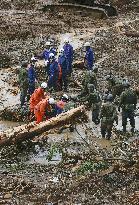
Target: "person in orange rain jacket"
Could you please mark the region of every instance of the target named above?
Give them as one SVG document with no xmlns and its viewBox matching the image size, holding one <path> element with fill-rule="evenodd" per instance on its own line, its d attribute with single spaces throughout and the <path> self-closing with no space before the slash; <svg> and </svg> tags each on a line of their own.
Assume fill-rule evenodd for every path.
<svg viewBox="0 0 139 205">
<path fill-rule="evenodd" d="M 63 112 L 64 108 L 64 106 L 65 106 L 69 99 L 69 97 L 65 94 L 64 94 L 61 99 L 61 100 L 57 102 L 56 107 L 56 111 L 57 115 L 61 114 Z"/>
<path fill-rule="evenodd" d="M 52 98 L 48 98 L 50 99 L 46 98 L 44 99 L 37 104 L 34 109 L 35 119 L 36 117 L 36 122 L 38 125 L 41 121 L 42 122 L 47 110 L 50 112 L 51 110 L 51 105 L 54 105 L 55 104 L 55 100 Z M 47 115 L 46 118 L 47 120 Z"/>
<path fill-rule="evenodd" d="M 31 116 L 33 116 L 35 106 L 43 99 L 45 98 L 44 93 L 44 92 L 47 87 L 47 83 L 43 82 L 41 85 L 41 87 L 37 88 L 31 96 L 29 103 L 30 102 L 29 108 L 30 107 Z"/>
</svg>

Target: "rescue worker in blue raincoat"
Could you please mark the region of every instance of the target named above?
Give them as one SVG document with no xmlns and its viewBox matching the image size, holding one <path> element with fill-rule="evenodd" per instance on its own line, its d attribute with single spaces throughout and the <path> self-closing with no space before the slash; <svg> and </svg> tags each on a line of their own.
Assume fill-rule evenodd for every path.
<svg viewBox="0 0 139 205">
<path fill-rule="evenodd" d="M 50 49 L 51 44 L 48 40 L 48 42 L 46 42 L 45 46 L 46 46 L 44 51 L 43 52 L 41 57 L 44 59 L 45 63 L 45 71 L 48 77 L 49 73 L 50 63 L 49 58 L 50 52 L 51 54 Z"/>
<path fill-rule="evenodd" d="M 50 40 L 51 47 L 50 48 L 50 53 L 53 53 L 56 57 L 57 53 L 56 45 L 54 40 Z"/>
<path fill-rule="evenodd" d="M 49 59 L 50 49 L 50 45 L 51 45 L 49 41 L 47 43 L 46 41 L 45 48 L 45 49 L 42 54 L 42 58 L 46 61 Z"/>
<path fill-rule="evenodd" d="M 34 93 L 35 87 L 35 82 L 37 82 L 36 74 L 35 69 L 35 64 L 37 60 L 35 57 L 32 57 L 31 60 L 31 62 L 28 67 L 28 77 L 29 85 L 28 92 L 30 96 Z"/>
<path fill-rule="evenodd" d="M 65 55 L 67 59 L 68 65 L 68 70 L 69 76 L 72 72 L 72 68 L 73 56 L 73 47 L 69 44 L 69 40 L 67 39 L 65 39 L 64 43 L 65 41 L 65 45 L 63 47 Z"/>
<path fill-rule="evenodd" d="M 64 87 L 64 91 L 67 91 L 68 81 L 67 83 L 68 78 L 67 80 L 68 68 L 68 62 L 64 52 L 64 50 L 62 47 L 60 50 L 60 54 L 58 59 L 59 67 L 59 86 L 62 91 L 62 86 Z"/>
<path fill-rule="evenodd" d="M 52 53 L 50 53 L 49 57 L 50 61 L 50 65 L 49 74 L 48 86 L 49 88 L 53 87 L 54 90 L 57 91 L 58 83 L 58 78 L 59 70 L 58 63 L 55 58 L 55 55 Z"/>
<path fill-rule="evenodd" d="M 94 54 L 92 48 L 90 47 L 90 43 L 88 42 L 87 41 L 84 45 L 84 46 L 86 50 L 86 52 L 84 60 L 84 64 L 85 68 L 87 68 L 89 70 L 93 70 L 94 58 Z"/>
</svg>

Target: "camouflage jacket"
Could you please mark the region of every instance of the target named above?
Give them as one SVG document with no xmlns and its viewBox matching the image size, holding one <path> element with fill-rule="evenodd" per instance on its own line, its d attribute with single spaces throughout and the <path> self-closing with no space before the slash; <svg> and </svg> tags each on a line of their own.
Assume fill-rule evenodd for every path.
<svg viewBox="0 0 139 205">
<path fill-rule="evenodd" d="M 102 120 L 102 122 L 109 123 L 114 123 L 112 122 L 117 121 L 118 117 L 117 111 L 115 106 L 114 104 L 110 102 L 107 102 L 103 104 L 101 108 L 100 117 Z"/>
<path fill-rule="evenodd" d="M 18 80 L 20 88 L 21 89 L 22 88 L 23 89 L 27 89 L 29 84 L 28 77 L 28 71 L 26 69 L 22 68 L 20 68 L 19 73 Z"/>
<path fill-rule="evenodd" d="M 121 97 L 120 95 L 119 107 L 122 107 L 123 110 L 131 111 L 135 111 L 133 110 L 136 109 L 137 100 L 137 96 L 135 91 L 130 88 L 126 89 L 126 90 L 122 92 Z"/>
<path fill-rule="evenodd" d="M 101 104 L 101 99 L 98 91 L 94 91 L 94 92 L 89 93 L 89 96 L 88 94 L 86 101 L 87 99 L 88 103 L 89 107 L 90 107 L 94 110 L 95 109 L 99 109 Z"/>
<path fill-rule="evenodd" d="M 95 73 L 91 71 L 92 72 L 86 72 L 86 73 L 82 82 L 82 84 L 84 87 L 88 85 L 89 84 L 93 84 L 96 88 L 97 84 L 97 78 Z"/>
</svg>

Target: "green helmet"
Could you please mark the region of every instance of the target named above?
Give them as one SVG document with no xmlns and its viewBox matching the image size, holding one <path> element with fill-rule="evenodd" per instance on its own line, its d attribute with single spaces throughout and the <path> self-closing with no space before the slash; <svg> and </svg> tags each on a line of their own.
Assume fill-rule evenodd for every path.
<svg viewBox="0 0 139 205">
<path fill-rule="evenodd" d="M 90 91 L 94 91 L 95 87 L 93 84 L 88 84 L 87 86 Z"/>
</svg>

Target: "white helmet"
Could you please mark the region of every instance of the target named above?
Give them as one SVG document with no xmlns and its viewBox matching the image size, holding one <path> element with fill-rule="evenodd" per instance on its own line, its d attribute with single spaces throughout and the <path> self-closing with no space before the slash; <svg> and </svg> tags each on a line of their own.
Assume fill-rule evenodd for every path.
<svg viewBox="0 0 139 205">
<path fill-rule="evenodd" d="M 51 44 L 48 40 L 45 44 L 46 46 L 50 46 Z"/>
<path fill-rule="evenodd" d="M 36 57 L 35 59 L 34 55 L 31 59 L 31 61 L 38 61 Z"/>
<path fill-rule="evenodd" d="M 70 100 L 69 99 L 69 98 L 67 94 L 63 94 L 62 99 Z"/>
<path fill-rule="evenodd" d="M 50 103 L 48 104 L 52 104 L 50 105 L 55 104 L 55 102 L 54 98 L 49 98 L 48 102 Z"/>
<path fill-rule="evenodd" d="M 67 38 L 65 38 L 64 41 L 64 43 L 69 43 L 69 39 Z"/>
<path fill-rule="evenodd" d="M 55 55 L 52 53 L 50 53 L 49 56 L 49 58 L 55 58 Z"/>
<path fill-rule="evenodd" d="M 84 47 L 90 47 L 90 43 L 88 42 L 87 41 L 84 45 Z"/>
<path fill-rule="evenodd" d="M 47 87 L 47 83 L 43 82 L 41 85 L 41 89 L 42 88 L 46 89 Z"/>
<path fill-rule="evenodd" d="M 64 49 L 62 47 L 60 50 L 60 53 L 64 53 Z"/>
</svg>

